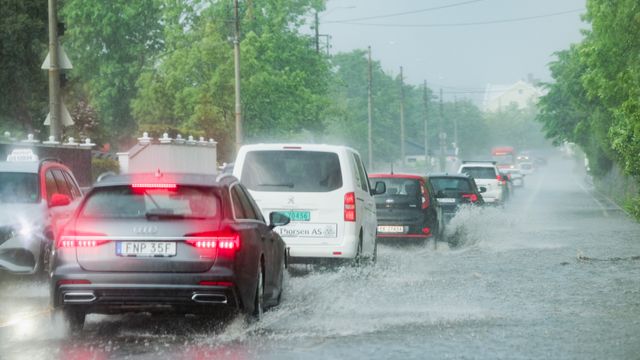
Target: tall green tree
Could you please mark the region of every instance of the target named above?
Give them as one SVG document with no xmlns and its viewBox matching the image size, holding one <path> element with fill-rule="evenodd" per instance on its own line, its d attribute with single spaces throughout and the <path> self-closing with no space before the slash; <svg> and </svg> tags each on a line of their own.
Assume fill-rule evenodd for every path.
<svg viewBox="0 0 640 360">
<path fill-rule="evenodd" d="M 46 72 L 40 69 L 42 63 L 47 52 L 47 4 L 37 0 L 0 0 L 0 85 L 0 124 L 4 130 L 28 132 L 44 128 L 42 124 L 47 113 L 47 101 L 48 97 Z"/>
<path fill-rule="evenodd" d="M 104 127 L 115 140 L 122 137 L 127 137 L 138 127 L 133 117 L 130 104 L 137 92 L 136 82 L 144 70 L 152 66 L 154 57 L 163 47 L 163 23 L 162 12 L 164 0 L 143 0 L 135 1 L 119 0 L 101 1 L 65 0 L 60 16 L 66 23 L 67 31 L 64 37 L 64 45 L 74 66 L 71 76 L 89 93 L 90 103 L 97 111 Z"/>
</svg>

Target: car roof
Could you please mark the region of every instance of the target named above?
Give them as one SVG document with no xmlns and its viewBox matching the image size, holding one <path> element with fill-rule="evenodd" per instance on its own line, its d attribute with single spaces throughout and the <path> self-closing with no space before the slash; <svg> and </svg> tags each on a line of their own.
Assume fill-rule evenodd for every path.
<svg viewBox="0 0 640 360">
<path fill-rule="evenodd" d="M 468 174 L 462 173 L 457 174 L 441 173 L 436 173 L 432 174 L 429 174 L 428 177 L 431 178 L 457 178 L 472 179 Z"/>
<path fill-rule="evenodd" d="M 357 151 L 350 147 L 341 145 L 314 144 L 294 143 L 260 143 L 258 144 L 244 145 L 241 147 L 241 151 L 244 150 L 248 151 L 271 150 L 299 150 L 318 151 L 337 152 L 346 150 L 358 153 Z"/>
<path fill-rule="evenodd" d="M 40 165 L 40 161 L 2 161 L 0 164 L 0 172 L 12 172 L 29 173 L 33 173 L 37 174 L 39 170 Z"/>
<path fill-rule="evenodd" d="M 496 168 L 496 167 L 493 163 L 489 162 L 474 162 L 472 163 L 464 163 L 460 166 L 463 167 L 487 167 Z"/>
<path fill-rule="evenodd" d="M 224 174 L 217 176 L 205 174 L 177 173 L 160 173 L 160 177 L 155 173 L 133 173 L 128 174 L 108 176 L 99 182 L 94 184 L 95 188 L 104 187 L 130 185 L 135 183 L 154 184 L 163 184 L 168 183 L 182 185 L 216 187 L 233 184 L 239 180 L 229 174 Z"/>
<path fill-rule="evenodd" d="M 373 174 L 369 174 L 369 178 L 396 178 L 407 179 L 424 180 L 425 176 L 418 175 L 412 174 L 401 174 L 393 173 L 395 174 L 387 173 L 375 173 Z"/>
</svg>

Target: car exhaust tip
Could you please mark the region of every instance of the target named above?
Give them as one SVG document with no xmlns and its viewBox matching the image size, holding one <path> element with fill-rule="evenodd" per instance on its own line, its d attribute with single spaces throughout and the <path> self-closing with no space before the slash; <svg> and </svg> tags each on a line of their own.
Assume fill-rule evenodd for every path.
<svg viewBox="0 0 640 360">
<path fill-rule="evenodd" d="M 68 292 L 64 293 L 63 300 L 64 304 L 78 304 L 82 303 L 83 304 L 90 303 L 94 302 L 97 298 L 93 292 L 82 291 L 84 292 Z"/>
<path fill-rule="evenodd" d="M 191 297 L 192 301 L 199 303 L 216 304 L 227 304 L 228 301 L 226 296 L 221 294 L 206 294 L 196 293 Z"/>
</svg>

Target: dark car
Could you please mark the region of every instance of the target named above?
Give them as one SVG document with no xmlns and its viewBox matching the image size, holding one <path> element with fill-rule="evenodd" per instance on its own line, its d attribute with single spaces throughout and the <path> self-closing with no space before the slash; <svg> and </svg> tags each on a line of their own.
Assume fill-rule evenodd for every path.
<svg viewBox="0 0 640 360">
<path fill-rule="evenodd" d="M 48 261 L 53 239 L 53 235 L 57 230 L 58 226 L 69 218 L 82 197 L 81 191 L 71 170 L 57 159 L 39 159 L 32 150 L 28 149 L 16 149 L 7 157 L 7 161 L 0 162 L 0 270 L 21 274 L 47 274 Z"/>
<path fill-rule="evenodd" d="M 424 240 L 433 236 L 439 239 L 444 229 L 440 207 L 435 200 L 435 192 L 425 177 L 417 175 L 403 174 L 372 174 L 368 178 L 375 182 L 384 182 L 386 187 L 386 193 L 375 196 L 378 223 L 377 234 L 377 239 L 409 239 Z"/>
<path fill-rule="evenodd" d="M 436 194 L 437 200 L 442 209 L 446 224 L 453 218 L 461 205 L 484 205 L 484 201 L 481 195 L 483 188 L 478 188 L 473 178 L 465 174 L 457 174 L 453 175 L 447 174 L 436 174 L 428 176 L 429 182 L 432 186 Z"/>
<path fill-rule="evenodd" d="M 174 311 L 180 313 L 198 313 L 230 309 L 241 311 L 254 318 L 260 318 L 263 309 L 279 304 L 283 290 L 283 275 L 287 253 L 283 239 L 272 229 L 289 223 L 289 218 L 279 213 L 271 213 L 269 225 L 265 222 L 253 199 L 235 177 L 226 175 L 164 174 L 159 172 L 155 174 L 133 174 L 107 177 L 97 184 L 86 196 L 69 222 L 57 236 L 51 278 L 51 302 L 57 313 L 61 313 L 72 330 L 81 330 L 87 313 L 115 313 L 137 311 Z"/>
</svg>

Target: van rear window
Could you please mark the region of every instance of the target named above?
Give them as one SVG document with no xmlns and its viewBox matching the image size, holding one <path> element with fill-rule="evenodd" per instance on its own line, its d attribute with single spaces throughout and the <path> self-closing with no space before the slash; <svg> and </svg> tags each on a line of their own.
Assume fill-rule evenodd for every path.
<svg viewBox="0 0 640 360">
<path fill-rule="evenodd" d="M 464 167 L 461 171 L 461 173 L 465 173 L 472 177 L 476 179 L 496 179 L 497 175 L 493 167 Z"/>
<path fill-rule="evenodd" d="M 242 182 L 248 189 L 256 191 L 285 192 L 328 192 L 341 188 L 343 183 L 339 159 L 336 153 L 329 152 L 307 151 L 266 150 L 264 151 L 252 151 L 247 153 L 241 175 Z"/>
</svg>

